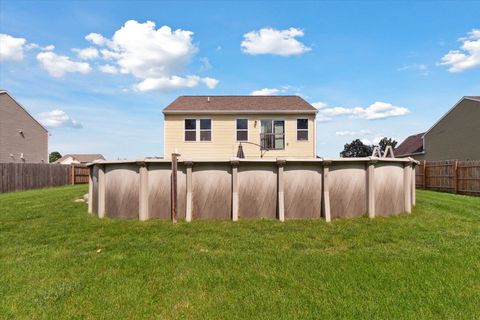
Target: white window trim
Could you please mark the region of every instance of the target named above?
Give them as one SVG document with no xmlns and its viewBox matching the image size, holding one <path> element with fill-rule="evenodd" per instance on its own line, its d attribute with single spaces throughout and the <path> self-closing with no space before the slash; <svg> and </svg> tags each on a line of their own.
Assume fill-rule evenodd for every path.
<svg viewBox="0 0 480 320">
<path fill-rule="evenodd" d="M 203 117 L 197 119 L 197 125 L 198 137 L 198 141 L 196 142 L 205 143 L 212 143 L 213 141 L 213 121 L 211 118 L 207 118 Z M 204 129 L 202 130 L 200 126 L 200 120 L 210 120 L 210 130 Z M 210 131 L 210 140 L 206 141 L 202 141 L 201 138 L 201 131 Z"/>
<path fill-rule="evenodd" d="M 184 126 L 183 135 L 183 141 L 186 143 L 193 143 L 197 142 L 197 138 L 198 134 L 197 135 L 198 128 L 197 119 L 194 117 L 185 117 L 183 120 L 183 128 Z M 189 141 L 185 139 L 185 133 L 188 131 L 192 132 L 194 131 L 193 129 L 186 129 L 185 122 L 187 120 L 195 120 L 195 124 L 196 124 L 195 128 L 195 140 L 193 141 Z"/>
<path fill-rule="evenodd" d="M 300 143 L 302 143 L 309 142 L 310 140 L 310 132 L 309 134 L 310 128 L 309 119 L 305 117 L 297 117 L 295 123 L 296 121 L 296 133 L 295 131 L 296 137 L 296 141 Z M 307 120 L 307 129 L 302 129 L 298 129 L 298 120 Z M 307 139 L 305 140 L 299 140 L 298 137 L 298 132 L 299 130 L 302 131 L 306 131 L 307 133 Z"/>
<path fill-rule="evenodd" d="M 212 143 L 213 141 L 213 121 L 211 118 L 207 118 L 205 117 L 199 118 L 191 116 L 183 118 L 183 128 L 184 126 L 183 135 L 183 142 L 186 143 Z M 201 141 L 200 132 L 203 131 L 209 131 L 205 129 L 203 130 L 200 129 L 200 120 L 210 120 L 211 126 L 210 125 L 211 139 L 208 141 Z M 187 130 L 193 132 L 193 130 L 191 129 L 186 129 L 185 126 L 185 120 L 195 120 L 195 140 L 193 141 L 189 141 L 185 140 L 185 133 Z"/>
<path fill-rule="evenodd" d="M 250 137 L 249 130 L 250 121 L 249 121 L 248 117 L 241 117 L 239 118 L 235 118 L 234 127 L 234 138 L 236 142 L 248 142 Z M 237 132 L 239 129 L 237 129 L 237 120 L 247 120 L 247 129 L 240 129 L 242 131 L 246 131 L 247 133 L 247 140 L 238 140 L 237 137 Z"/>
</svg>

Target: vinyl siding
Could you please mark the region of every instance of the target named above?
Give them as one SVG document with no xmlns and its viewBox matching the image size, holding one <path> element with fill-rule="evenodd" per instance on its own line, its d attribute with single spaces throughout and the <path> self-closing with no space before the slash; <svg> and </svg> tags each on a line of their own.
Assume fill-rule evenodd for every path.
<svg viewBox="0 0 480 320">
<path fill-rule="evenodd" d="M 39 124 L 20 106 L 6 93 L 0 93 L 0 163 L 16 162 L 37 163 L 43 162 L 48 163 L 48 132 Z M 23 136 L 19 133 L 19 129 L 23 131 Z M 24 160 L 20 159 L 23 152 Z M 13 157 L 10 156 L 12 153 Z"/>
<path fill-rule="evenodd" d="M 424 136 L 425 149 L 425 155 L 422 157 L 413 157 L 419 160 L 447 160 L 451 159 L 466 160 L 480 160 L 480 102 L 467 99 L 464 99 Z"/>
<path fill-rule="evenodd" d="M 285 150 L 276 150 L 264 151 L 263 158 L 275 158 L 279 157 L 286 158 L 311 158 L 315 157 L 314 133 L 314 127 L 315 115 L 283 115 L 279 114 L 263 115 L 254 114 L 238 115 L 197 115 L 193 114 L 187 115 L 172 115 L 167 114 L 165 117 L 165 136 L 164 140 L 165 150 L 165 158 L 169 158 L 173 152 L 178 151 L 183 159 L 197 159 L 201 160 L 224 159 L 229 159 L 236 156 L 239 144 L 236 140 L 236 119 L 248 119 L 248 143 L 242 143 L 245 158 L 250 159 L 261 158 L 260 143 L 260 120 L 263 119 L 285 120 Z M 184 119 L 212 119 L 212 137 L 211 141 L 206 141 L 184 142 Z M 297 141 L 297 118 L 307 118 L 309 123 L 308 128 L 308 141 Z M 257 145 L 249 144 L 253 143 Z"/>
</svg>

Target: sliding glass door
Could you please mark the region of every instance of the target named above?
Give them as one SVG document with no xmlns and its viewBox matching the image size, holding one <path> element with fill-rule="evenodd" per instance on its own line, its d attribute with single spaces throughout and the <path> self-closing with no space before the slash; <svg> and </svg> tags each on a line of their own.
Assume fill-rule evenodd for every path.
<svg viewBox="0 0 480 320">
<path fill-rule="evenodd" d="M 261 120 L 261 135 L 260 133 L 261 149 L 264 150 L 283 150 L 285 147 L 285 125 L 284 120 L 273 120 L 267 119 L 269 120 Z"/>
</svg>

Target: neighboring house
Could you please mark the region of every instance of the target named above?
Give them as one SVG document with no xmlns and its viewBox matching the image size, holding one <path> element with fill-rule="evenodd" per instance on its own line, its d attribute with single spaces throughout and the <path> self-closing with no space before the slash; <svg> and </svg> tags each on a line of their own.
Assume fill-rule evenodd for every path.
<svg viewBox="0 0 480 320">
<path fill-rule="evenodd" d="M 449 160 L 453 159 L 462 160 L 480 160 L 480 96 L 465 96 L 436 123 L 426 132 L 410 136 L 397 147 L 395 151 L 395 156 L 400 157 L 412 157 L 417 160 Z"/>
<path fill-rule="evenodd" d="M 100 154 L 66 154 L 59 159 L 54 162 L 54 163 L 61 164 L 85 164 L 94 162 L 96 160 L 105 160 L 105 158 Z"/>
<path fill-rule="evenodd" d="M 296 96 L 181 96 L 164 109 L 164 158 L 170 158 L 172 153 L 178 152 L 183 159 L 216 159 L 220 160 L 229 159 L 238 155 L 240 144 L 245 158 L 312 158 L 316 157 L 315 140 L 315 123 L 316 109 L 300 97 Z"/>
<path fill-rule="evenodd" d="M 6 91 L 0 89 L 0 163 L 7 163 L 11 162 L 22 163 L 48 163 L 48 130 L 44 127 L 21 105 Z"/>
</svg>

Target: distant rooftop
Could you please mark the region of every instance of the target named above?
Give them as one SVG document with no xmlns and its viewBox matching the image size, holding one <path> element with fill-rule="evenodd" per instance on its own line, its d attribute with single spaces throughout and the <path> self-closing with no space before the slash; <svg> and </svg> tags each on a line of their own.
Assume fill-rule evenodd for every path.
<svg viewBox="0 0 480 320">
<path fill-rule="evenodd" d="M 96 160 L 105 160 L 105 158 L 100 154 L 66 154 L 56 161 L 55 162 L 55 163 L 59 163 L 66 159 L 70 157 L 77 161 L 81 163 L 88 163 L 92 162 Z"/>
<path fill-rule="evenodd" d="M 241 112 L 292 112 L 298 112 L 315 113 L 316 109 L 302 98 L 298 96 L 180 96 L 163 110 L 164 113 L 182 113 L 190 111 L 193 112 L 206 112 L 213 111 L 230 113 Z"/>
<path fill-rule="evenodd" d="M 408 137 L 396 148 L 394 153 L 396 157 L 401 156 L 405 156 L 421 152 L 423 152 L 423 139 L 422 139 L 425 132 L 417 134 Z"/>
</svg>

